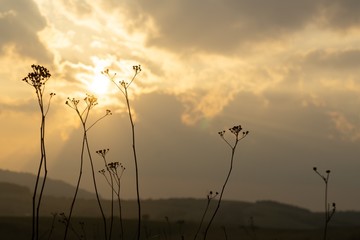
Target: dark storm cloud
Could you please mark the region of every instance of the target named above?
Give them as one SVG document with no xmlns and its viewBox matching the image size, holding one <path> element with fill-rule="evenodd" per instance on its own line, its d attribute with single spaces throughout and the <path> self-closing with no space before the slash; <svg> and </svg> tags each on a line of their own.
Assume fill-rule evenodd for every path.
<svg viewBox="0 0 360 240">
<path fill-rule="evenodd" d="M 202 0 L 194 1 L 189 0 L 157 1 L 138 0 L 136 3 L 127 1 L 123 7 L 130 22 L 129 27 L 138 29 L 144 28 L 145 19 L 152 19 L 159 32 L 148 35 L 148 44 L 180 51 L 187 50 L 198 50 L 216 52 L 229 52 L 239 48 L 249 47 L 254 44 L 281 40 L 294 33 L 303 30 L 308 24 L 318 24 L 338 30 L 353 27 L 359 27 L 360 17 L 358 13 L 360 9 L 360 2 L 348 0 L 344 1 L 336 0 L 327 1 L 323 0 L 306 0 L 302 1 L 272 0 L 267 1 L 259 0 L 240 0 L 206 1 Z M 120 6 L 109 0 L 108 4 L 113 7 Z"/>
<path fill-rule="evenodd" d="M 258 0 L 254 1 L 247 0 L 237 1 L 231 0 L 221 1 L 195 1 L 188 0 L 184 1 L 169 1 L 165 3 L 162 1 L 139 1 L 139 5 L 138 12 L 133 11 L 133 13 L 141 16 L 144 14 L 153 18 L 160 32 L 159 36 L 151 36 L 149 39 L 149 44 L 174 48 L 189 48 L 222 51 L 230 51 L 238 46 L 254 41 L 279 38 L 278 37 L 302 27 L 309 21 L 317 10 L 318 5 L 316 2 L 308 0 L 304 1 L 292 1 L 282 0 L 262 1 Z"/>
<path fill-rule="evenodd" d="M 360 22 L 360 17 L 359 13 L 360 9 L 360 1 L 354 0 L 333 0 L 331 1 L 324 1 L 325 8 L 324 6 L 325 21 L 328 27 L 343 31 L 351 28 L 359 28 Z"/>
<path fill-rule="evenodd" d="M 4 54 L 5 48 L 9 46 L 14 47 L 16 52 L 21 55 L 42 61 L 49 61 L 51 58 L 50 54 L 39 40 L 37 33 L 46 26 L 46 21 L 41 15 L 37 6 L 32 0 L 20 0 L 16 1 L 10 0 L 2 0 L 0 6 L 0 27 L 1 31 L 0 44 L 1 45 L 0 54 Z"/>
<path fill-rule="evenodd" d="M 360 49 L 351 49 L 349 50 L 337 51 L 333 51 L 319 50 L 313 51 L 306 55 L 304 60 L 305 64 L 308 68 L 330 70 L 337 70 L 335 71 L 344 70 L 358 70 L 360 63 Z"/>
</svg>

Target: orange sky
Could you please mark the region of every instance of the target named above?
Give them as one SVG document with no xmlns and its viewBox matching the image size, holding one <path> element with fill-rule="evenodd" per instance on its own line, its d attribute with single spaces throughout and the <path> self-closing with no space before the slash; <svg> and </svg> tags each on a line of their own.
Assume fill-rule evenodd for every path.
<svg viewBox="0 0 360 240">
<path fill-rule="evenodd" d="M 141 64 L 143 70 L 130 89 L 131 98 L 135 113 L 139 148 L 143 198 L 178 197 L 205 197 L 207 191 L 219 188 L 225 176 L 228 160 L 228 150 L 216 134 L 220 130 L 239 124 L 252 133 L 240 145 L 234 172 L 225 198 L 251 201 L 269 199 L 293 204 L 317 210 L 322 208 L 322 181 L 312 172 L 312 167 L 332 170 L 330 196 L 340 210 L 360 209 L 358 205 L 360 198 L 358 178 L 360 147 L 360 116 L 359 112 L 360 72 L 360 2 L 343 0 L 318 0 L 294 1 L 282 0 L 254 1 L 246 0 L 204 1 L 176 0 L 164 2 L 139 0 L 135 1 L 45 0 L 3 0 L 0 6 L 0 77 L 2 84 L 0 91 L 0 168 L 35 173 L 39 151 L 38 137 L 40 122 L 34 91 L 20 80 L 31 70 L 30 64 L 42 64 L 50 70 L 52 76 L 47 85 L 47 93 L 56 92 L 48 117 L 47 136 L 50 171 L 48 176 L 73 183 L 77 173 L 81 138 L 79 126 L 75 113 L 64 104 L 67 97 L 83 98 L 86 93 L 98 94 L 99 104 L 92 113 L 92 121 L 103 114 L 106 108 L 115 113 L 101 122 L 90 132 L 93 151 L 109 147 L 114 161 L 121 161 L 129 168 L 124 177 L 126 198 L 134 197 L 129 121 L 124 113 L 124 100 L 116 88 L 100 75 L 106 67 L 117 73 L 118 81 L 130 79 L 133 65 Z M 84 183 L 84 188 L 91 189 L 91 185 Z"/>
</svg>

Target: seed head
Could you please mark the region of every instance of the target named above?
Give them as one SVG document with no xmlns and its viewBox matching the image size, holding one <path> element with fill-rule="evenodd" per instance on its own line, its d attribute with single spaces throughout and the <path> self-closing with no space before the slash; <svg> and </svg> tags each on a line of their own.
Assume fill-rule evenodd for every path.
<svg viewBox="0 0 360 240">
<path fill-rule="evenodd" d="M 101 156 L 101 157 L 105 158 L 106 155 L 109 151 L 109 149 L 100 149 L 102 150 L 98 150 L 95 152 Z"/>
<path fill-rule="evenodd" d="M 30 73 L 24 78 L 22 80 L 32 86 L 37 90 L 35 91 L 41 91 L 42 88 L 41 88 L 51 76 L 51 75 L 48 69 L 40 65 L 33 65 L 35 64 L 31 65 L 33 72 Z"/>
<path fill-rule="evenodd" d="M 136 74 L 140 72 L 141 70 L 141 65 L 135 65 L 134 67 L 133 65 L 133 70 L 134 70 Z"/>
<path fill-rule="evenodd" d="M 219 131 L 218 133 L 222 138 L 224 136 L 225 132 L 225 130 L 221 131 Z"/>
</svg>

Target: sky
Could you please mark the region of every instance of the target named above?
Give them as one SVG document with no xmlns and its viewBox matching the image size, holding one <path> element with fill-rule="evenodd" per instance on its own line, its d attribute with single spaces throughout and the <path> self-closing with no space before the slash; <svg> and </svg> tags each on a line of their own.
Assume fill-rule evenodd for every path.
<svg viewBox="0 0 360 240">
<path fill-rule="evenodd" d="M 48 68 L 52 76 L 46 84 L 45 97 L 46 102 L 50 93 L 55 91 L 46 120 L 46 141 L 49 177 L 75 184 L 80 165 L 82 128 L 75 112 L 64 103 L 68 97 L 83 100 L 87 94 L 97 95 L 98 105 L 91 110 L 89 123 L 93 123 L 109 109 L 114 113 L 99 121 L 89 132 L 89 140 L 96 169 L 104 168 L 102 159 L 95 154 L 96 150 L 109 148 L 108 161 L 120 161 L 126 168 L 122 180 L 123 198 L 130 199 L 135 198 L 134 168 L 131 145 L 131 131 L 124 98 L 112 82 L 100 73 L 107 68 L 117 81 L 129 81 L 133 75 L 132 65 L 141 65 L 142 70 L 129 88 L 130 102 L 134 113 L 140 178 L 140 196 L 145 199 L 177 197 L 205 198 L 208 191 L 219 191 L 225 179 L 230 163 L 230 149 L 218 135 L 219 131 L 240 125 L 251 133 L 238 144 L 232 175 L 224 195 L 225 199 L 247 201 L 272 200 L 323 212 L 324 181 L 312 170 L 316 166 L 321 174 L 331 169 L 329 184 L 329 202 L 336 202 L 338 210 L 360 210 L 360 160 L 360 14 L 360 2 L 353 0 L 262 0 L 197 0 L 174 0 L 164 1 L 126 0 L 122 1 L 106 0 L 0 0 L 0 80 L 2 84 L 0 91 L 0 168 L 15 171 L 36 173 L 40 156 L 39 132 L 40 116 L 34 89 L 21 80 L 31 71 L 31 64 L 39 64 Z M 86 160 L 81 188 L 93 190 L 88 160 Z M 109 189 L 101 175 L 96 175 L 103 196 L 110 194 Z M 230 132 L 224 135 L 230 142 L 234 140 Z"/>
</svg>

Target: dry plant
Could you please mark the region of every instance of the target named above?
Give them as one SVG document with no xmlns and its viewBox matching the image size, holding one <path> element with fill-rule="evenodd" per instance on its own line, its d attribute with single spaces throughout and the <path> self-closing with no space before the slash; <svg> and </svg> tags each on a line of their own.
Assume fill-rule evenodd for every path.
<svg viewBox="0 0 360 240">
<path fill-rule="evenodd" d="M 44 99 L 45 85 L 51 76 L 51 75 L 48 69 L 40 65 L 31 65 L 32 72 L 28 73 L 27 77 L 23 78 L 22 80 L 34 88 L 36 95 L 41 114 L 40 139 L 40 151 L 41 155 L 32 199 L 32 239 L 39 239 L 39 219 L 40 207 L 44 190 L 48 172 L 47 167 L 47 162 L 45 142 L 45 130 L 46 116 L 49 110 L 50 105 L 52 97 L 56 94 L 51 92 L 47 105 L 44 104 Z M 42 170 L 44 175 L 41 184 L 40 182 L 40 177 Z M 37 198 L 38 191 L 40 191 L 38 196 Z"/>
<path fill-rule="evenodd" d="M 210 191 L 207 195 L 207 202 L 206 207 L 203 214 L 198 228 L 196 233 L 194 237 L 194 240 L 196 240 L 197 237 L 200 231 L 206 215 L 208 211 L 210 206 L 211 200 L 217 197 L 219 193 L 217 192 L 213 193 L 213 191 Z"/>
<path fill-rule="evenodd" d="M 99 196 L 97 187 L 95 174 L 92 157 L 89 144 L 88 135 L 88 131 L 96 124 L 101 120 L 107 116 L 111 115 L 111 111 L 107 109 L 105 114 L 90 125 L 87 124 L 90 112 L 97 104 L 97 98 L 91 95 L 87 95 L 83 100 L 86 106 L 81 109 L 79 107 L 80 100 L 74 98 L 70 99 L 69 97 L 67 102 L 66 100 L 66 105 L 67 105 L 76 112 L 81 122 L 83 133 L 81 152 L 80 161 L 80 165 L 79 174 L 78 178 L 75 193 L 71 205 L 69 215 L 67 219 L 65 232 L 64 236 L 64 240 L 67 238 L 68 229 L 69 229 L 71 219 L 73 210 L 77 196 L 79 188 L 82 175 L 85 154 L 85 150 L 90 161 L 93 183 L 95 192 L 98 204 L 104 224 L 104 232 L 105 240 L 107 239 L 107 227 L 105 215 L 103 210 Z"/>
<path fill-rule="evenodd" d="M 110 222 L 109 239 L 111 239 L 112 231 L 113 227 L 114 211 L 114 194 L 116 194 L 117 198 L 119 214 L 120 231 L 121 239 L 123 238 L 124 234 L 123 221 L 122 216 L 121 199 L 120 195 L 121 189 L 121 178 L 125 169 L 125 168 L 121 163 L 117 162 L 112 162 L 108 163 L 106 159 L 106 154 L 108 153 L 109 149 L 102 149 L 95 152 L 100 155 L 104 161 L 105 169 L 102 169 L 98 172 L 103 175 L 107 183 L 111 189 L 111 217 Z"/>
<path fill-rule="evenodd" d="M 138 210 L 137 219 L 138 220 L 137 225 L 137 232 L 136 239 L 138 240 L 140 239 L 141 227 L 141 206 L 140 197 L 139 180 L 139 176 L 138 161 L 136 148 L 135 127 L 135 126 L 128 93 L 128 89 L 131 85 L 137 76 L 141 71 L 141 66 L 139 65 L 135 65 L 137 66 L 133 66 L 134 73 L 130 81 L 131 82 L 126 82 L 123 80 L 119 82 L 115 81 L 116 74 L 112 75 L 111 76 L 108 69 L 107 69 L 103 72 L 102 73 L 108 77 L 115 85 L 120 91 L 123 95 L 126 101 L 127 109 L 128 114 L 131 127 L 132 139 L 132 146 L 133 154 L 135 169 L 135 177 L 137 201 L 137 206 Z"/>
<path fill-rule="evenodd" d="M 336 210 L 336 204 L 337 203 L 333 202 L 331 207 L 329 202 L 328 204 L 328 184 L 331 170 L 326 170 L 326 176 L 323 175 L 318 172 L 317 167 L 313 167 L 314 172 L 321 177 L 325 184 L 324 200 L 325 208 L 325 218 L 324 225 L 323 240 L 326 240 L 327 236 L 328 223 L 329 223 L 334 214 Z"/>
<path fill-rule="evenodd" d="M 243 139 L 248 135 L 249 131 L 242 131 L 242 129 L 241 125 L 237 125 L 233 127 L 228 130 L 234 135 L 235 139 L 233 143 L 230 143 L 225 137 L 226 130 L 225 132 L 225 130 L 218 132 L 219 136 L 224 140 L 226 144 L 230 147 L 231 151 L 230 164 L 228 172 L 219 195 L 219 198 L 215 209 L 205 230 L 204 235 L 204 240 L 206 239 L 209 229 L 220 207 L 223 196 L 225 189 L 230 177 L 233 167 L 234 158 L 236 149 L 238 145 L 239 141 Z"/>
</svg>

